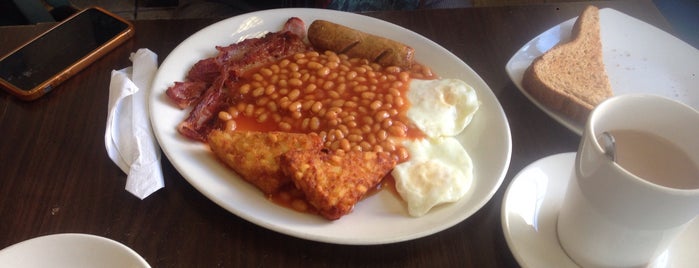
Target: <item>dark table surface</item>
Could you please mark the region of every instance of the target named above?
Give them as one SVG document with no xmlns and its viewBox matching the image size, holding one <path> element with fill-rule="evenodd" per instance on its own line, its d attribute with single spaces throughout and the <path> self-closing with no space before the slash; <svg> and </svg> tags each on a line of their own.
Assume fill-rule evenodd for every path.
<svg viewBox="0 0 699 268">
<path fill-rule="evenodd" d="M 504 65 L 522 45 L 540 33 L 561 22 L 578 15 L 587 3 L 572 3 L 480 8 L 374 12 L 367 14 L 402 26 L 429 38 L 454 53 L 476 71 L 494 91 L 509 120 L 513 143 L 511 163 L 503 184 L 489 202 L 474 215 L 447 230 L 419 239 L 386 245 L 360 246 L 335 245 L 305 240 L 270 231 L 246 221 L 218 206 L 196 190 L 176 171 L 167 159 L 162 159 L 166 187 L 141 201 L 124 190 L 126 176 L 108 157 L 104 145 L 110 71 L 129 66 L 128 54 L 140 48 L 148 48 L 160 55 L 160 61 L 179 43 L 198 30 L 212 24 L 215 20 L 163 20 L 135 21 L 136 35 L 129 41 L 65 82 L 47 95 L 33 102 L 24 102 L 0 91 L 0 245 L 0 249 L 37 236 L 60 233 L 89 233 L 119 241 L 139 253 L 154 267 L 387 267 L 514 267 L 518 265 L 504 238 L 500 218 L 503 195 L 514 175 L 531 162 L 551 154 L 576 151 L 579 137 L 546 115 L 523 96 L 507 76 Z M 651 1 L 595 1 L 599 7 L 611 7 L 672 33 L 672 27 Z M 48 25 L 0 27 L 0 55 L 5 53 L 45 29 Z"/>
</svg>

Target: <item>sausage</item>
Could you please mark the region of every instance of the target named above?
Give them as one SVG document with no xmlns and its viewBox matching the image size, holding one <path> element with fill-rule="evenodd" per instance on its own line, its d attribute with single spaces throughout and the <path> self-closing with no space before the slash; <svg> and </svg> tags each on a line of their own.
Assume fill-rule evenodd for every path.
<svg viewBox="0 0 699 268">
<path fill-rule="evenodd" d="M 397 66 L 403 69 L 410 69 L 412 65 L 414 56 L 414 49 L 411 47 L 396 41 L 366 33 L 348 27 L 323 20 L 316 20 L 309 26 L 308 33 L 308 38 L 310 42 L 316 49 L 323 50 L 330 50 L 338 53 L 342 53 L 352 57 L 357 57 L 364 58 L 385 66 Z"/>
</svg>

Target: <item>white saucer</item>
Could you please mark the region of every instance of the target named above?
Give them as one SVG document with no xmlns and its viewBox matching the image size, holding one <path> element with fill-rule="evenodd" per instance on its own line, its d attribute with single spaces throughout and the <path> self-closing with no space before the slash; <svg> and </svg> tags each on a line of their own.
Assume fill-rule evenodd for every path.
<svg viewBox="0 0 699 268">
<path fill-rule="evenodd" d="M 38 237 L 21 242 L 0 250 L 0 267 L 18 267 L 22 268 L 37 267 L 90 267 L 113 268 L 121 267 L 150 268 L 149 264 L 133 250 L 120 243 L 110 239 L 94 235 L 71 233 L 66 233 Z"/>
<path fill-rule="evenodd" d="M 563 153 L 546 157 L 536 161 L 526 167 L 515 176 L 507 189 L 503 202 L 501 215 L 502 225 L 506 240 L 515 258 L 522 267 L 578 267 L 565 253 L 558 242 L 556 231 L 556 223 L 557 213 L 565 193 L 568 182 L 571 176 L 576 153 Z M 695 267 L 699 260 L 699 218 L 694 220 L 673 244 L 649 267 Z"/>
</svg>

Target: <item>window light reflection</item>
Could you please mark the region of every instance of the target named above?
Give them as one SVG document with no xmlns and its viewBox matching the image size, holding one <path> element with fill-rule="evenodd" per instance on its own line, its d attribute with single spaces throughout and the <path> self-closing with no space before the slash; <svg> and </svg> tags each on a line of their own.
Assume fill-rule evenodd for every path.
<svg viewBox="0 0 699 268">
<path fill-rule="evenodd" d="M 242 33 L 262 24 L 265 21 L 261 17 L 257 16 L 251 16 L 243 21 L 239 26 L 237 30 L 232 33 L 231 36 L 240 35 L 237 42 L 250 38 L 255 38 L 264 36 L 268 31 L 257 31 L 250 33 L 246 34 L 242 34 Z"/>
<path fill-rule="evenodd" d="M 512 211 L 516 212 L 522 219 L 528 225 L 538 232 L 539 225 L 537 216 L 541 208 L 548 185 L 549 177 L 541 168 L 533 168 L 527 170 L 520 174 L 521 178 L 514 183 L 520 184 L 514 186 L 518 189 L 512 197 L 512 200 L 516 200 L 512 205 Z"/>
</svg>

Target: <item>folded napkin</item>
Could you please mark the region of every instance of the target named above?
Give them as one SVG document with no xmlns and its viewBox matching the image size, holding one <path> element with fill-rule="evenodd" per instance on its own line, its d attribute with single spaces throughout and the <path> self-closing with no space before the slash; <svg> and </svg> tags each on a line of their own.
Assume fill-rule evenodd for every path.
<svg viewBox="0 0 699 268">
<path fill-rule="evenodd" d="M 147 106 L 147 97 L 152 81 L 157 69 L 157 55 L 148 49 L 140 49 L 136 52 L 131 54 L 130 59 L 133 63 L 132 67 L 112 71 L 111 76 L 107 123 L 105 134 L 105 145 L 109 156 L 121 169 L 127 176 L 125 189 L 141 199 L 143 199 L 164 186 L 163 178 L 160 160 L 161 152 L 151 128 Z"/>
</svg>

